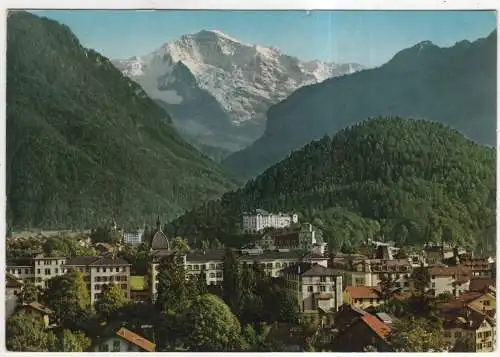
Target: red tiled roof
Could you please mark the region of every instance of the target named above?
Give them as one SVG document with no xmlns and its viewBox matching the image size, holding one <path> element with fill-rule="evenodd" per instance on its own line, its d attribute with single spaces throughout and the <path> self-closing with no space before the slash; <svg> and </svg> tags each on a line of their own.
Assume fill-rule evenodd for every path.
<svg viewBox="0 0 500 357">
<path fill-rule="evenodd" d="M 156 345 L 152 342 L 146 339 L 127 329 L 122 327 L 117 331 L 117 335 L 122 338 L 131 343 L 148 352 L 153 352 L 155 351 L 155 347 Z"/>
<path fill-rule="evenodd" d="M 384 340 L 386 340 L 389 335 L 391 331 L 391 327 L 384 323 L 380 320 L 374 316 L 370 314 L 366 314 L 361 317 L 361 321 L 362 321 L 375 332 L 378 336 Z"/>
<path fill-rule="evenodd" d="M 350 298 L 357 299 L 378 298 L 380 298 L 380 293 L 375 289 L 371 287 L 365 286 L 347 286 L 346 290 L 345 288 L 345 292 Z"/>
</svg>

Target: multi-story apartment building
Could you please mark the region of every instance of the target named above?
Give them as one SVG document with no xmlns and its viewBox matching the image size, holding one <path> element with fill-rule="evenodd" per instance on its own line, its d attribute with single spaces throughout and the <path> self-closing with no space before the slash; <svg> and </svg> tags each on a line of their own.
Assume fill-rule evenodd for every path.
<svg viewBox="0 0 500 357">
<path fill-rule="evenodd" d="M 92 305 L 102 296 L 103 286 L 109 284 L 114 284 L 118 285 L 127 299 L 130 298 L 130 286 L 129 282 L 130 274 L 130 263 L 120 258 L 114 258 L 110 256 L 102 257 L 77 257 L 66 260 L 65 273 L 71 269 L 79 270 L 83 275 L 88 288 Z"/>
<path fill-rule="evenodd" d="M 413 269 L 410 263 L 407 259 L 395 259 L 391 260 L 375 259 L 366 259 L 358 255 L 337 255 L 332 257 L 330 267 L 337 273 L 342 275 L 345 286 L 358 286 L 362 285 L 372 287 L 379 287 L 383 275 L 391 278 L 395 282 L 395 286 L 404 291 L 410 290 L 410 277 Z"/>
<path fill-rule="evenodd" d="M 191 277 L 198 276 L 202 272 L 204 272 L 206 276 L 206 281 L 207 285 L 221 285 L 223 280 L 223 263 L 225 254 L 224 250 L 214 250 L 216 251 L 200 252 L 191 252 L 187 253 L 185 262 L 186 276 Z"/>
<path fill-rule="evenodd" d="M 311 224 L 307 224 L 305 228 L 289 229 L 274 229 L 266 233 L 259 242 L 259 246 L 267 250 L 284 249 L 299 249 L 307 251 L 311 250 L 315 246 L 324 242 L 316 237 L 316 232 Z"/>
<path fill-rule="evenodd" d="M 342 276 L 333 271 L 333 270 L 321 265 L 312 263 L 300 262 L 287 267 L 281 271 L 281 275 L 285 281 L 286 286 L 290 291 L 296 295 L 299 306 L 299 311 L 304 315 L 318 314 L 320 311 L 327 315 L 338 311 L 342 303 Z"/>
<path fill-rule="evenodd" d="M 472 277 L 477 278 L 492 278 L 494 275 L 495 264 L 495 260 L 491 257 L 474 257 L 471 255 L 462 255 L 460 259 L 460 264 L 467 268 L 471 270 Z"/>
<path fill-rule="evenodd" d="M 68 273 L 72 269 L 76 269 L 83 273 L 84 279 L 89 290 L 92 305 L 99 299 L 102 289 L 102 285 L 112 283 L 118 284 L 127 298 L 130 297 L 129 281 L 130 271 L 130 264 L 126 261 L 122 259 L 109 256 L 95 257 L 97 256 L 89 256 L 69 258 L 63 257 L 46 257 L 42 255 L 40 255 L 22 262 L 23 265 L 15 265 L 11 261 L 6 270 L 21 280 L 30 279 L 34 282 L 36 286 L 46 287 L 47 281 L 51 278 Z"/>
<path fill-rule="evenodd" d="M 298 223 L 298 214 L 291 214 L 277 213 L 279 214 L 270 213 L 260 209 L 258 209 L 252 213 L 243 213 L 243 231 L 252 233 L 261 232 L 265 228 L 283 228 L 288 227 L 293 224 Z"/>
<path fill-rule="evenodd" d="M 427 268 L 430 276 L 430 290 L 434 293 L 434 297 L 447 292 L 454 296 L 458 296 L 469 290 L 469 286 L 471 278 L 471 274 L 470 270 L 462 266 L 454 266 L 448 267 L 435 266 Z"/>
<path fill-rule="evenodd" d="M 143 230 L 136 230 L 134 231 L 124 232 L 123 235 L 123 240 L 125 244 L 136 245 L 140 245 L 142 242 Z"/>
</svg>

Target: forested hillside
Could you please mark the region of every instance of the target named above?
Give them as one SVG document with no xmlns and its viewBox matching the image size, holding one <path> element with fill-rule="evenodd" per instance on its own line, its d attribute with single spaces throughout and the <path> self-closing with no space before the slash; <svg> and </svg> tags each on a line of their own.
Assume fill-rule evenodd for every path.
<svg viewBox="0 0 500 357">
<path fill-rule="evenodd" d="M 224 166 L 244 178 L 255 177 L 269 167 L 287 157 L 291 151 L 299 149 L 313 140 L 317 140 L 326 135 L 334 135 L 340 130 L 370 117 L 387 116 L 397 116 L 423 119 L 442 123 L 458 130 L 469 138 L 482 144 L 496 145 L 497 95 L 497 33 L 495 29 L 488 37 L 471 42 L 462 41 L 449 48 L 441 48 L 427 41 L 398 52 L 390 61 L 380 67 L 361 71 L 345 76 L 330 79 L 318 84 L 301 88 L 287 98 L 269 109 L 267 125 L 264 135 L 247 148 L 231 155 L 223 162 Z"/>
<path fill-rule="evenodd" d="M 53 228 L 87 227 L 114 219 L 127 227 L 140 225 L 158 215 L 170 219 L 206 200 L 215 198 L 237 185 L 220 168 L 179 137 L 167 113 L 149 98 L 138 85 L 121 74 L 108 59 L 93 50 L 84 48 L 68 28 L 54 21 L 23 12 L 9 12 L 7 30 L 7 217 L 10 227 Z"/>
<path fill-rule="evenodd" d="M 495 176 L 496 157 L 494 149 L 481 146 L 466 138 L 457 131 L 440 124 L 427 121 L 397 118 L 378 118 L 368 120 L 341 131 L 332 138 L 327 137 L 309 144 L 272 167 L 237 191 L 224 194 L 220 200 L 212 201 L 172 222 L 170 229 L 183 236 L 219 238 L 230 244 L 236 233 L 241 220 L 241 212 L 248 209 L 261 208 L 271 211 L 299 211 L 301 221 L 308 220 L 324 230 L 324 236 L 332 249 L 351 249 L 369 237 L 391 239 L 400 244 L 417 244 L 432 240 L 436 241 L 441 239 L 476 246 L 479 241 L 483 247 L 495 244 L 496 181 Z"/>
</svg>

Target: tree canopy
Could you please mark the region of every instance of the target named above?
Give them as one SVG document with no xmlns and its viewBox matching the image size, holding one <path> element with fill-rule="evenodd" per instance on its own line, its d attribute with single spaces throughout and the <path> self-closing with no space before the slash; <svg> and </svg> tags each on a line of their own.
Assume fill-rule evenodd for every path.
<svg viewBox="0 0 500 357">
<path fill-rule="evenodd" d="M 441 124 L 420 120 L 397 118 L 378 118 L 368 120 L 341 131 L 331 138 L 327 137 L 304 146 L 239 189 L 225 194 L 218 200 L 208 202 L 171 222 L 176 234 L 190 238 L 219 239 L 230 245 L 239 233 L 243 212 L 259 208 L 272 212 L 298 212 L 301 220 L 315 222 L 322 231 L 324 239 L 333 250 L 345 249 L 353 250 L 368 238 L 379 237 L 394 241 L 400 246 L 422 244 L 428 241 L 446 241 L 475 248 L 495 223 L 496 195 L 496 157 L 494 149 L 478 145 L 454 130 Z"/>
</svg>

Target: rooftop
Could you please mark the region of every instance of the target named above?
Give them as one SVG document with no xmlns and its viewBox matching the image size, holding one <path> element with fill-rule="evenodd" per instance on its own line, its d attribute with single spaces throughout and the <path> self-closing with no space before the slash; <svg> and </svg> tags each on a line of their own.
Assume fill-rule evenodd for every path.
<svg viewBox="0 0 500 357">
<path fill-rule="evenodd" d="M 282 270 L 282 274 L 288 274 L 297 275 L 305 277 L 311 276 L 337 276 L 341 275 L 332 270 L 316 263 L 300 262 L 286 268 Z"/>
<path fill-rule="evenodd" d="M 54 311 L 43 305 L 38 302 L 34 301 L 36 302 L 31 302 L 31 303 L 26 305 L 26 307 L 31 308 L 44 314 L 50 315 L 54 313 Z"/>
<path fill-rule="evenodd" d="M 223 250 L 209 250 L 205 251 L 192 251 L 188 252 L 186 257 L 186 261 L 191 262 L 200 262 L 212 260 L 217 260 L 221 261 L 223 260 L 225 255 L 225 251 Z"/>
<path fill-rule="evenodd" d="M 387 339 L 391 331 L 391 327 L 388 325 L 384 323 L 376 317 L 372 315 L 367 313 L 360 318 L 361 321 L 365 324 L 373 331 L 382 339 L 385 340 Z"/>
<path fill-rule="evenodd" d="M 152 342 L 146 339 L 127 329 L 122 327 L 118 330 L 116 334 L 120 337 L 133 344 L 137 346 L 143 350 L 149 352 L 154 352 L 155 350 L 156 345 Z"/>
<path fill-rule="evenodd" d="M 345 293 L 349 295 L 351 298 L 356 299 L 380 298 L 380 292 L 374 288 L 366 286 L 347 286 L 345 290 Z"/>
</svg>

